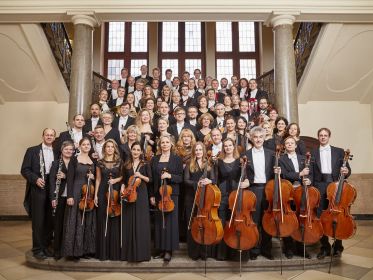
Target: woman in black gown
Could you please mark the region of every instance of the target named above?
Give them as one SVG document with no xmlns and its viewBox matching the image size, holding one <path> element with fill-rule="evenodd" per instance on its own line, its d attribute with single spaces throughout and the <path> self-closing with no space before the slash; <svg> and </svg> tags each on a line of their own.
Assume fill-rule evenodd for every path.
<svg viewBox="0 0 373 280">
<path fill-rule="evenodd" d="M 139 130 L 136 126 L 137 125 L 132 125 L 127 128 L 127 129 L 124 136 L 124 144 L 122 144 L 120 145 L 120 149 L 121 157 L 123 161 L 126 161 L 130 158 L 131 152 L 130 148 L 134 142 L 140 142 L 141 136 Z"/>
<path fill-rule="evenodd" d="M 239 181 L 240 175 L 240 163 L 239 154 L 236 146 L 235 141 L 230 138 L 226 138 L 223 142 L 223 147 L 220 158 L 218 161 L 218 185 L 221 192 L 221 202 L 218 213 L 221 220 L 224 228 L 226 221 L 229 221 L 230 215 L 228 200 L 230 192 L 236 189 Z M 215 258 L 219 260 L 226 260 L 229 256 L 229 251 L 227 245 L 222 241 L 215 247 Z"/>
<path fill-rule="evenodd" d="M 121 173 L 122 167 L 122 163 L 116 142 L 110 138 L 104 143 L 102 151 L 103 155 L 102 159 L 98 161 L 96 169 L 96 178 L 95 201 L 97 208 L 97 226 L 96 249 L 96 257 L 101 260 L 120 260 L 120 216 L 111 217 L 107 217 L 107 199 L 106 195 L 110 183 L 113 187 L 113 191 L 120 191 L 120 183 L 122 179 Z M 110 174 L 112 178 L 110 180 Z"/>
<path fill-rule="evenodd" d="M 151 247 L 150 242 L 151 238 L 150 231 L 149 203 L 147 185 L 151 180 L 151 170 L 149 165 L 144 163 L 140 158 L 142 154 L 141 146 L 139 142 L 136 142 L 131 145 L 131 155 L 124 165 L 123 172 L 123 183 L 121 189 L 121 195 L 130 183 L 129 178 L 133 175 L 141 180 L 141 184 L 137 188 L 137 198 L 135 202 L 128 202 L 126 197 L 123 197 L 122 226 L 122 237 L 121 260 L 132 262 L 150 261 L 151 255 Z"/>
<path fill-rule="evenodd" d="M 201 179 L 207 164 L 206 150 L 205 145 L 201 142 L 197 142 L 192 149 L 192 155 L 190 161 L 185 168 L 184 173 L 184 188 L 185 186 L 184 206 L 186 210 L 186 222 L 189 223 L 195 197 L 195 194 L 199 183 L 200 184 L 206 185 L 211 183 L 215 184 L 215 179 L 213 169 L 210 167 L 207 168 L 207 178 Z M 194 260 L 201 258 L 203 259 L 206 258 L 205 246 L 201 246 L 193 240 L 190 230 L 187 230 L 187 248 L 188 256 Z"/>
<path fill-rule="evenodd" d="M 79 208 L 79 203 L 81 198 L 82 188 L 83 184 L 87 184 L 88 178 L 92 180 L 94 179 L 94 164 L 89 156 L 89 153 L 91 149 L 91 144 L 89 138 L 83 138 L 79 143 L 79 148 L 80 152 L 76 159 L 72 162 L 72 165 L 68 172 L 67 179 L 67 206 L 65 211 L 63 241 L 62 252 L 62 256 L 78 258 L 83 256 L 87 257 L 91 256 L 95 253 L 96 223 L 96 213 L 95 209 L 89 212 L 85 212 L 84 222 L 82 226 L 82 212 Z"/>
<path fill-rule="evenodd" d="M 112 139 L 116 142 L 117 146 L 121 144 L 120 138 L 120 134 L 118 130 L 113 128 L 112 125 L 114 117 L 113 116 L 110 112 L 106 112 L 101 115 L 101 119 L 103 124 L 105 135 L 105 140 Z"/>
<path fill-rule="evenodd" d="M 198 122 L 201 128 L 201 129 L 197 131 L 196 135 L 197 141 L 205 142 L 205 138 L 211 131 L 211 127 L 213 123 L 213 116 L 209 113 L 204 113 L 198 118 Z"/>
<path fill-rule="evenodd" d="M 295 152 L 298 154 L 302 155 L 306 155 L 306 146 L 304 141 L 300 139 L 300 128 L 298 124 L 296 123 L 290 123 L 287 127 L 284 138 L 285 140 L 288 136 L 292 136 L 296 141 L 296 148 Z"/>
<path fill-rule="evenodd" d="M 150 201 L 153 206 L 157 206 L 161 198 L 159 191 L 162 179 L 166 179 L 167 184 L 172 187 L 172 193 L 171 198 L 175 205 L 174 210 L 168 213 L 159 211 L 155 212 L 155 248 L 161 253 L 157 258 L 163 257 L 165 262 L 171 261 L 172 251 L 179 249 L 179 237 L 178 214 L 178 207 L 179 185 L 183 179 L 183 166 L 182 159 L 172 152 L 173 144 L 170 136 L 165 135 L 160 137 L 159 146 L 160 154 L 152 158 L 151 164 L 153 183 L 153 187 L 149 188 L 150 194 Z M 168 171 L 166 172 L 162 172 L 164 168 Z"/>
</svg>

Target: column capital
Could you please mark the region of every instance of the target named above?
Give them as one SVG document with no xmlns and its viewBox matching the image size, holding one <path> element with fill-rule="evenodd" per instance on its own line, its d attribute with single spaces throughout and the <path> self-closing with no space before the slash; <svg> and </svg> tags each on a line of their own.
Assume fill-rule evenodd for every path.
<svg viewBox="0 0 373 280">
<path fill-rule="evenodd" d="M 300 15 L 300 12 L 296 11 L 283 11 L 279 12 L 273 11 L 266 21 L 265 24 L 268 26 L 276 27 L 280 25 L 293 25 L 293 24 L 298 16 Z"/>
<path fill-rule="evenodd" d="M 94 12 L 79 12 L 73 11 L 69 12 L 68 10 L 67 15 L 71 16 L 71 21 L 72 21 L 74 25 L 81 24 L 87 25 L 93 28 L 97 26 L 100 26 L 101 22 L 96 16 Z"/>
</svg>

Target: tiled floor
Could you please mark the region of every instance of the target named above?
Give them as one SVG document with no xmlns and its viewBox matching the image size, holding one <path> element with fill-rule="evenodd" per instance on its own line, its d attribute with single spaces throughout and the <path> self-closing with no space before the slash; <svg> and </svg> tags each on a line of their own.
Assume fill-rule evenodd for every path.
<svg viewBox="0 0 373 280">
<path fill-rule="evenodd" d="M 358 221 L 358 229 L 356 235 L 351 239 L 344 242 L 345 249 L 340 263 L 332 267 L 332 274 L 327 274 L 327 268 L 322 268 L 317 270 L 297 271 L 284 271 L 283 275 L 276 271 L 258 272 L 243 273 L 241 279 L 238 274 L 230 273 L 208 273 L 205 278 L 204 274 L 194 273 L 101 273 L 79 272 L 59 272 L 44 270 L 33 269 L 25 265 L 25 252 L 29 250 L 31 246 L 31 227 L 30 222 L 22 221 L 0 221 L 0 280 L 16 280 L 20 279 L 55 280 L 73 279 L 80 280 L 124 280 L 137 280 L 141 279 L 148 280 L 181 280 L 186 279 L 190 280 L 207 279 L 221 280 L 248 279 L 252 280 L 261 279 L 269 280 L 282 279 L 310 279 L 314 280 L 319 279 L 361 279 L 368 280 L 373 279 L 373 221 Z"/>
</svg>

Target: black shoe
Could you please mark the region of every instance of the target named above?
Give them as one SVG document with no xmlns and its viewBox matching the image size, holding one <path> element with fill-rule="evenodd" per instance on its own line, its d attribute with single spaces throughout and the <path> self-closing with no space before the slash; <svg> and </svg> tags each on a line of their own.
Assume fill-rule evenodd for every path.
<svg viewBox="0 0 373 280">
<path fill-rule="evenodd" d="M 303 248 L 301 249 L 297 249 L 296 251 L 296 255 L 302 257 L 302 258 L 305 257 L 307 259 L 311 259 L 311 257 L 307 250 L 306 249 L 305 254 L 304 254 Z"/>
<path fill-rule="evenodd" d="M 341 257 L 343 250 L 344 249 L 336 249 L 335 251 L 334 249 L 333 256 L 333 257 L 337 257 L 337 258 Z"/>
<path fill-rule="evenodd" d="M 37 253 L 34 253 L 33 256 L 38 260 L 43 260 L 47 259 L 47 256 L 43 253 L 45 252 L 41 251 Z"/>
<path fill-rule="evenodd" d="M 47 249 L 44 249 L 43 252 L 46 257 L 52 257 L 55 255 Z"/>
<path fill-rule="evenodd" d="M 263 256 L 268 259 L 270 260 L 274 260 L 274 258 L 272 254 L 268 252 L 262 252 L 262 256 Z"/>
<path fill-rule="evenodd" d="M 321 249 L 319 253 L 317 254 L 317 258 L 320 260 L 324 259 L 325 257 L 330 256 L 330 251 L 329 251 L 325 249 Z"/>
<path fill-rule="evenodd" d="M 286 258 L 288 259 L 292 259 L 293 257 L 293 252 L 290 250 L 286 250 L 285 253 Z"/>
<path fill-rule="evenodd" d="M 250 253 L 250 260 L 257 260 L 258 255 L 256 254 Z"/>
<path fill-rule="evenodd" d="M 163 258 L 165 262 L 169 262 L 171 259 L 171 252 L 167 252 L 164 254 L 164 258 Z"/>
<path fill-rule="evenodd" d="M 161 254 L 160 252 L 160 254 L 153 257 L 155 259 L 160 259 L 164 258 L 165 254 L 163 251 Z"/>
</svg>

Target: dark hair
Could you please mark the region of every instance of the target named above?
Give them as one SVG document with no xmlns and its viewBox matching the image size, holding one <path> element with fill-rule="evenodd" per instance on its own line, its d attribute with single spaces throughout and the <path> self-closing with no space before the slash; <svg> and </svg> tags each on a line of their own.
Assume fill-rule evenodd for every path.
<svg viewBox="0 0 373 280">
<path fill-rule="evenodd" d="M 79 147 L 86 139 L 91 145 L 91 140 L 87 137 L 83 137 L 79 142 Z"/>
<path fill-rule="evenodd" d="M 285 132 L 288 125 L 288 120 L 284 117 L 279 116 L 279 118 L 278 116 L 275 122 L 275 129 L 274 127 L 273 132 L 274 134 L 278 133 L 277 125 L 279 121 L 282 121 L 280 120 L 284 121 L 286 126 L 285 130 Z"/>
<path fill-rule="evenodd" d="M 125 169 L 131 169 L 133 166 L 133 160 L 132 153 L 130 153 L 129 156 L 129 158 L 125 161 L 124 166 Z M 140 142 L 139 141 L 135 141 L 130 147 L 130 149 L 131 151 L 134 146 L 140 146 L 141 151 L 142 149 L 142 147 Z"/>
<path fill-rule="evenodd" d="M 291 123 L 287 126 L 285 134 L 286 136 L 290 136 L 289 131 L 291 126 L 294 125 L 297 127 L 297 132 L 296 136 L 297 138 L 300 134 L 300 128 L 298 124 L 294 122 L 292 123 Z"/>
<path fill-rule="evenodd" d="M 120 107 L 129 106 L 131 109 L 131 105 L 126 101 L 124 102 L 120 105 Z"/>
<path fill-rule="evenodd" d="M 328 134 L 330 138 L 331 134 L 331 130 L 328 128 L 322 127 L 324 128 L 320 128 L 317 133 L 317 135 L 318 137 L 321 131 L 326 131 Z"/>
</svg>

